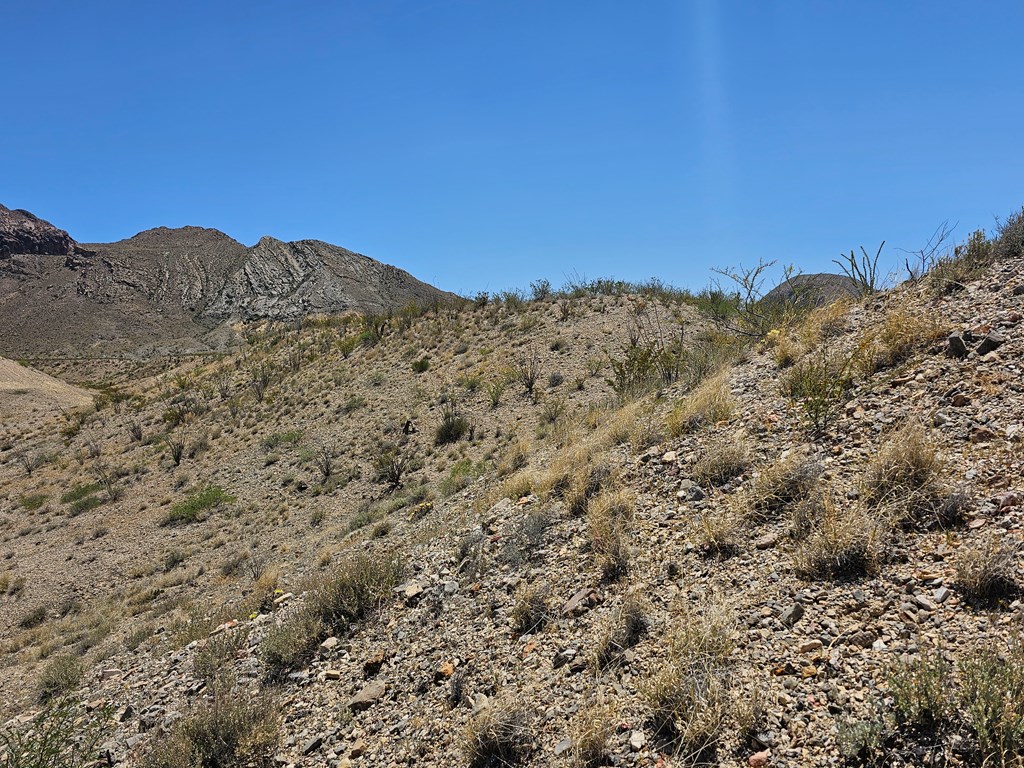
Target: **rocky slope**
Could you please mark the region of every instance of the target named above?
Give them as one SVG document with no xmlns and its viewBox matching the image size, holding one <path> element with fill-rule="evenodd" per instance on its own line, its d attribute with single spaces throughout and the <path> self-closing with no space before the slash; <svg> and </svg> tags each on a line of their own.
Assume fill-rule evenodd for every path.
<svg viewBox="0 0 1024 768">
<path fill-rule="evenodd" d="M 217 350 L 238 342 L 229 325 L 236 320 L 297 319 L 312 313 L 330 314 L 354 310 L 380 312 L 397 310 L 412 302 L 425 305 L 450 299 L 451 295 L 419 281 L 404 271 L 318 240 L 284 243 L 268 237 L 249 249 L 218 230 L 195 227 L 156 228 L 115 243 L 78 245 L 68 234 L 29 213 L 0 207 L 0 322 L 9 330 L 0 339 L 0 353 L 15 357 L 67 354 L 96 357 L 134 353 L 143 355 Z"/>
<path fill-rule="evenodd" d="M 1012 764 L 1024 755 L 1019 633 L 1022 620 L 1024 246 L 969 271 L 940 264 L 931 277 L 886 293 L 824 307 L 748 346 L 712 327 L 676 296 L 585 294 L 463 308 L 385 324 L 372 344 L 359 324 L 269 328 L 236 357 L 178 368 L 148 382 L 121 381 L 123 398 L 67 422 L 41 419 L 0 449 L 2 532 L 0 639 L 7 666 L 0 687 L 10 715 L 39 710 L 39 693 L 69 656 L 86 658 L 84 674 L 56 680 L 105 725 L 106 747 L 114 764 L 160 766 L 156 746 L 175 744 L 218 708 L 259 722 L 262 763 L 295 766 L 498 765 L 965 766 Z M 631 398 L 618 383 L 658 328 L 687 328 L 681 373 Z M 371 594 L 362 610 L 328 626 L 305 620 L 325 594 L 344 606 L 352 595 L 324 590 L 358 563 Z M 50 456 L 29 476 L 11 453 Z M 438 440 L 453 414 L 466 420 L 452 442 Z M 978 724 L 999 723 L 1000 757 Z M 386 480 L 392 459 L 409 458 L 398 484 Z M 117 479 L 109 495 L 95 479 L 99 468 Z M 190 515 L 210 487 L 217 501 Z"/>
</svg>

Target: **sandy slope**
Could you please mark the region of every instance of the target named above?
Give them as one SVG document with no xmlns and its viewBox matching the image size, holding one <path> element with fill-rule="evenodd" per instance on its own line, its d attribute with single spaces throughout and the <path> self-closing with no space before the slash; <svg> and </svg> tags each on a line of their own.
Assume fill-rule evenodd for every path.
<svg viewBox="0 0 1024 768">
<path fill-rule="evenodd" d="M 86 405 L 92 401 L 92 396 L 86 391 L 5 358 L 0 358 L 0 418 L 5 422 L 19 418 L 35 410 L 49 411 L 59 408 L 68 409 Z"/>
</svg>

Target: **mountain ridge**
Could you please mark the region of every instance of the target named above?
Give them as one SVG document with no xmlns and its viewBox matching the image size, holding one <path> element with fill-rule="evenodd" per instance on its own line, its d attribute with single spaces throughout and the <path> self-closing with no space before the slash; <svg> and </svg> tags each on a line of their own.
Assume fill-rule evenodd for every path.
<svg viewBox="0 0 1024 768">
<path fill-rule="evenodd" d="M 331 314 L 349 311 L 389 312 L 413 302 L 423 305 L 449 300 L 455 296 L 419 280 L 406 271 L 336 245 L 313 239 L 285 242 L 267 235 L 250 248 L 217 229 L 195 226 L 151 228 L 111 243 L 77 243 L 67 232 L 29 212 L 0 206 L 0 319 L 10 331 L 0 344 L 0 351 L 10 356 L 27 356 L 58 351 L 102 349 L 127 354 L 216 351 L 237 336 L 223 333 L 224 325 L 239 321 L 296 320 L 310 314 Z"/>
</svg>

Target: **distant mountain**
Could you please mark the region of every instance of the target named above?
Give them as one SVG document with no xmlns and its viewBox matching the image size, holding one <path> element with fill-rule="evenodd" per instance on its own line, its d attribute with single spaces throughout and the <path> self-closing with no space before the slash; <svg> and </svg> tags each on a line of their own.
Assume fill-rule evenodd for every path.
<svg viewBox="0 0 1024 768">
<path fill-rule="evenodd" d="M 0 322 L 5 330 L 0 336 L 0 355 L 29 356 L 54 352 L 92 355 L 214 350 L 222 348 L 233 339 L 232 321 L 297 319 L 312 313 L 335 313 L 349 310 L 383 312 L 414 302 L 425 305 L 453 297 L 404 271 L 340 247 L 313 240 L 286 243 L 266 236 L 250 249 L 218 230 L 197 227 L 155 228 L 114 243 L 78 244 L 68 233 L 26 211 L 0 207 Z"/>
</svg>

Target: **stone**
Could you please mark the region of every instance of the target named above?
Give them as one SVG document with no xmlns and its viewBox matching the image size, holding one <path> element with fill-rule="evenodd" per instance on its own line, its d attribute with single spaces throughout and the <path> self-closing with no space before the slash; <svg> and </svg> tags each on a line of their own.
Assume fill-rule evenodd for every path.
<svg viewBox="0 0 1024 768">
<path fill-rule="evenodd" d="M 567 752 L 573 745 L 572 739 L 568 738 L 564 738 L 556 744 L 554 748 L 554 755 L 559 756 Z"/>
<path fill-rule="evenodd" d="M 562 609 L 562 613 L 569 616 L 580 615 L 599 602 L 596 590 L 591 587 L 584 587 L 577 591 L 565 604 Z"/>
<path fill-rule="evenodd" d="M 368 744 L 361 738 L 357 738 L 349 752 L 349 758 L 358 758 L 365 754 Z"/>
<path fill-rule="evenodd" d="M 347 706 L 354 711 L 361 711 L 369 708 L 384 695 L 386 688 L 384 681 L 375 680 L 368 683 L 353 697 L 349 701 Z"/>
<path fill-rule="evenodd" d="M 946 586 L 941 586 L 932 593 L 936 603 L 941 604 L 945 602 L 951 595 L 951 592 Z"/>
<path fill-rule="evenodd" d="M 954 358 L 961 359 L 966 358 L 968 354 L 968 349 L 962 337 L 958 334 L 952 334 L 948 337 L 947 344 L 947 355 Z"/>
<path fill-rule="evenodd" d="M 386 660 L 387 654 L 382 650 L 377 652 L 365 660 L 363 664 L 363 672 L 365 677 L 371 677 L 379 672 Z"/>
<path fill-rule="evenodd" d="M 340 642 L 339 637 L 331 636 L 327 638 L 320 644 L 319 649 L 320 653 L 324 655 L 328 654 L 333 651 L 339 646 Z"/>
<path fill-rule="evenodd" d="M 788 626 L 793 626 L 803 617 L 805 610 L 800 603 L 794 603 L 784 610 L 779 616 L 779 620 L 784 624 Z"/>
<path fill-rule="evenodd" d="M 968 395 L 961 393 L 956 393 L 951 399 L 951 404 L 955 407 L 964 407 L 971 404 L 971 399 Z"/>
<path fill-rule="evenodd" d="M 276 606 L 279 606 L 290 600 L 295 597 L 293 592 L 287 592 L 280 595 L 273 600 L 273 604 Z"/>
<path fill-rule="evenodd" d="M 675 463 L 678 457 L 677 452 L 673 451 L 666 451 L 661 458 L 662 463 Z"/>
<path fill-rule="evenodd" d="M 747 760 L 747 763 L 750 768 L 763 768 L 768 764 L 771 754 L 769 750 L 764 750 L 749 756 Z"/>
<path fill-rule="evenodd" d="M 1006 340 L 1003 335 L 995 331 L 989 331 L 983 338 L 976 351 L 979 355 L 983 356 L 997 349 L 1004 344 Z"/>
<path fill-rule="evenodd" d="M 642 731 L 633 731 L 629 738 L 629 744 L 631 751 L 638 752 L 643 749 L 646 743 L 646 737 Z"/>
<path fill-rule="evenodd" d="M 804 654 L 807 653 L 811 653 L 822 649 L 823 645 L 821 641 L 816 639 L 809 640 L 806 640 L 798 644 L 797 649 L 798 653 Z"/>
<path fill-rule="evenodd" d="M 335 681 L 340 680 L 342 675 L 340 670 L 332 669 L 327 669 L 324 674 L 325 674 L 325 679 Z"/>
<path fill-rule="evenodd" d="M 309 739 L 300 750 L 302 755 L 309 755 L 319 749 L 323 743 L 323 736 L 316 736 Z"/>
<path fill-rule="evenodd" d="M 475 716 L 481 712 L 489 708 L 490 704 L 489 698 L 484 693 L 477 693 L 470 696 L 471 714 Z"/>
</svg>

